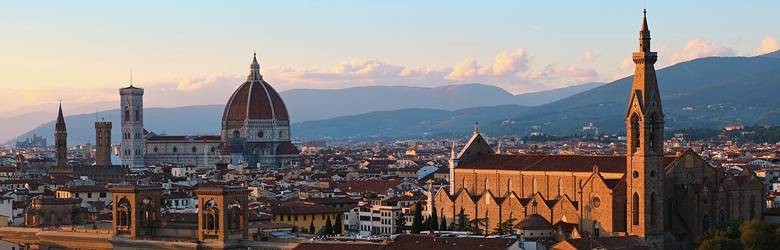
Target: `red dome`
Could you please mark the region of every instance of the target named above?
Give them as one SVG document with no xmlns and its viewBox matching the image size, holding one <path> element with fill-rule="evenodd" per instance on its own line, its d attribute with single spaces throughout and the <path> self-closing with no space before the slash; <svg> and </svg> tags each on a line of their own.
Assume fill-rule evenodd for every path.
<svg viewBox="0 0 780 250">
<path fill-rule="evenodd" d="M 286 107 L 280 95 L 274 90 L 272 86 L 263 80 L 259 73 L 259 66 L 255 58 L 251 66 L 251 72 L 247 81 L 242 84 L 233 94 L 228 101 L 224 110 L 222 121 L 240 121 L 261 119 L 265 120 L 269 120 L 273 119 L 281 121 L 289 121 L 289 119 Z"/>
</svg>

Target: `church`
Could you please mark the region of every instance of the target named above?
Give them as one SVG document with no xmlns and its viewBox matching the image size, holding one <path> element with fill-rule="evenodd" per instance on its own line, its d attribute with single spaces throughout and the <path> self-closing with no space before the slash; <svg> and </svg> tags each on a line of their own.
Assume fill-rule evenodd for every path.
<svg viewBox="0 0 780 250">
<path fill-rule="evenodd" d="M 171 163 L 192 166 L 213 166 L 217 164 L 233 164 L 244 163 L 249 166 L 280 167 L 294 166 L 298 164 L 299 150 L 290 142 L 290 122 L 286 107 L 281 97 L 269 83 L 265 81 L 260 73 L 260 67 L 255 54 L 250 65 L 250 72 L 246 81 L 237 88 L 227 101 L 222 118 L 220 135 L 161 135 L 147 131 L 144 127 L 143 100 L 144 89 L 131 85 L 120 90 L 120 101 L 122 138 L 120 154 L 123 166 L 127 167 L 132 171 L 143 171 L 146 166 Z"/>
<path fill-rule="evenodd" d="M 483 230 L 489 232 L 502 222 L 512 219 L 520 221 L 532 215 L 539 215 L 552 224 L 566 223 L 575 225 L 580 234 L 595 236 L 638 236 L 658 248 L 669 249 L 692 244 L 699 235 L 711 228 L 763 216 L 763 185 L 753 172 L 747 170 L 737 175 L 729 175 L 710 165 L 691 149 L 680 153 L 666 152 L 664 148 L 664 114 L 654 66 L 658 55 L 650 49 L 650 34 L 645 13 L 639 35 L 639 50 L 631 55 L 636 66 L 625 117 L 627 140 L 625 156 L 562 155 L 514 155 L 498 154 L 490 147 L 477 128 L 465 147 L 457 153 L 454 145 L 449 163 L 450 178 L 449 189 L 441 188 L 434 193 L 428 206 L 436 210 L 439 216 L 452 223 L 462 211 L 469 219 L 480 219 L 485 221 Z"/>
</svg>

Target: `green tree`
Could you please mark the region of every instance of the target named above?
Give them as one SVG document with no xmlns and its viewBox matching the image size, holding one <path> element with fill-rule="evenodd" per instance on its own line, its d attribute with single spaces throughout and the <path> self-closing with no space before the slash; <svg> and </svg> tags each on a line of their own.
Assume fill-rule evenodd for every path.
<svg viewBox="0 0 780 250">
<path fill-rule="evenodd" d="M 438 219 L 437 212 L 435 207 L 433 207 L 431 212 L 431 216 L 429 217 L 429 221 L 428 228 L 431 232 L 440 230 L 439 228 L 439 224 Z"/>
<path fill-rule="evenodd" d="M 419 234 L 424 228 L 422 212 L 422 207 L 420 202 L 417 202 L 415 206 L 415 211 L 413 219 L 412 229 L 412 233 L 417 234 Z"/>
<path fill-rule="evenodd" d="M 309 227 L 309 231 L 311 234 L 315 234 L 315 227 L 313 221 L 314 220 L 312 220 Z"/>
<path fill-rule="evenodd" d="M 406 228 L 406 224 L 405 215 L 403 212 L 403 210 L 396 212 L 395 225 L 395 233 L 398 234 L 402 234 Z"/>
<path fill-rule="evenodd" d="M 448 225 L 447 222 L 446 217 L 442 217 L 440 221 L 440 224 L 438 230 L 445 231 L 449 230 L 448 229 Z"/>
<path fill-rule="evenodd" d="M 322 229 L 322 234 L 325 235 L 332 235 L 333 233 L 333 226 L 329 215 L 326 220 L 326 221 L 323 231 Z"/>
<path fill-rule="evenodd" d="M 341 216 L 340 214 L 337 214 L 335 218 L 336 221 L 335 221 L 333 230 L 336 235 L 341 235 L 342 233 L 343 228 Z"/>
<path fill-rule="evenodd" d="M 699 250 L 742 250 L 742 244 L 738 240 L 719 237 L 713 237 L 715 238 L 710 238 L 701 242 L 696 249 Z"/>
<path fill-rule="evenodd" d="M 495 235 L 496 234 L 502 235 L 507 234 L 512 234 L 514 233 L 515 225 L 515 218 L 510 218 L 503 222 L 499 222 L 496 227 L 496 228 L 493 229 Z"/>
<path fill-rule="evenodd" d="M 464 210 L 462 206 L 458 215 L 458 221 L 456 227 L 456 229 L 460 231 L 467 230 L 468 230 L 469 224 L 469 220 L 467 215 L 465 215 Z"/>
<path fill-rule="evenodd" d="M 470 221 L 469 222 L 469 229 L 473 234 L 478 235 L 483 234 L 487 228 L 487 219 L 483 218 L 477 218 Z"/>
<path fill-rule="evenodd" d="M 743 223 L 739 228 L 741 234 L 740 239 L 745 250 L 756 250 L 773 249 L 772 242 L 772 232 L 774 229 L 769 225 L 762 221 L 756 220 L 751 220 Z"/>
</svg>

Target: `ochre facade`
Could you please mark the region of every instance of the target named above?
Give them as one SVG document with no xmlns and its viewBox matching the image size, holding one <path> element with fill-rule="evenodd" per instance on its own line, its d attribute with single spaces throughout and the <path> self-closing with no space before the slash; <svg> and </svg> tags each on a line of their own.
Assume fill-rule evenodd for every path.
<svg viewBox="0 0 780 250">
<path fill-rule="evenodd" d="M 521 219 L 532 214 L 539 214 L 553 224 L 560 222 L 577 224 L 580 232 L 596 236 L 621 235 L 635 235 L 660 248 L 691 244 L 697 237 L 710 228 L 763 216 L 763 184 L 751 171 L 745 171 L 736 176 L 727 174 L 711 166 L 691 149 L 668 157 L 663 147 L 664 116 L 654 66 L 658 54 L 650 51 L 650 33 L 645 16 L 640 33 L 639 51 L 632 54 L 636 67 L 625 118 L 627 135 L 626 156 L 545 155 L 503 155 L 494 153 L 477 128 L 466 146 L 457 154 L 453 145 L 450 163 L 450 190 L 440 189 L 435 193 L 432 203 L 440 216 L 454 222 L 461 210 L 470 218 L 488 221 L 482 229 L 489 233 L 500 223 L 512 218 Z"/>
</svg>

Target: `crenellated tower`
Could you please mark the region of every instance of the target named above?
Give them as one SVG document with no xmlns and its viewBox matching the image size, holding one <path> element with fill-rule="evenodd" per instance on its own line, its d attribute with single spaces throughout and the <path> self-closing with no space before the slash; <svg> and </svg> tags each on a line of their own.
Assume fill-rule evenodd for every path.
<svg viewBox="0 0 780 250">
<path fill-rule="evenodd" d="M 664 157 L 663 140 L 664 118 L 654 64 L 657 60 L 657 53 L 650 50 L 650 35 L 645 10 L 639 40 L 639 51 L 633 53 L 632 58 L 636 65 L 626 118 L 627 148 L 627 157 L 626 180 L 627 184 L 626 227 L 627 233 L 644 237 L 648 242 L 662 244 L 663 236 L 663 192 L 664 188 L 663 177 L 663 161 Z"/>
</svg>

